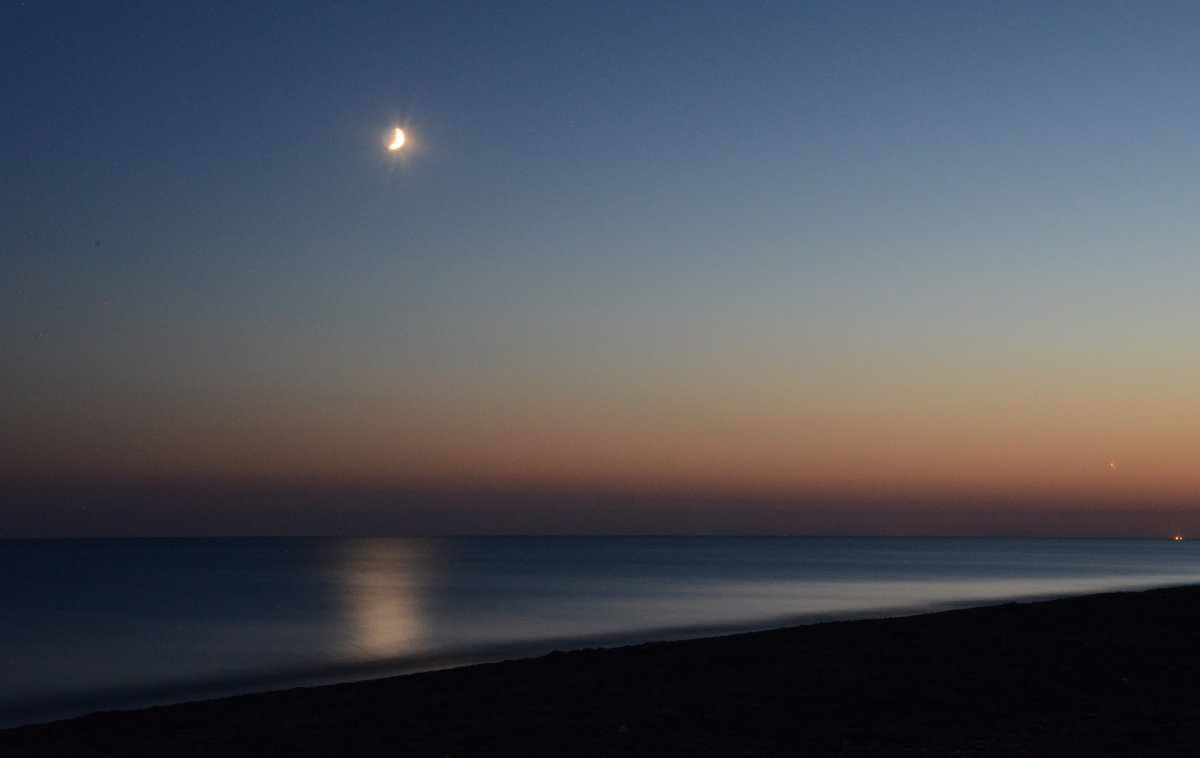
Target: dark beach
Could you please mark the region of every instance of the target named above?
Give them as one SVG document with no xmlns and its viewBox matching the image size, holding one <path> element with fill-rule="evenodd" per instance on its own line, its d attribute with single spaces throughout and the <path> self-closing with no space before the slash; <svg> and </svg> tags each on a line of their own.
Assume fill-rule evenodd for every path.
<svg viewBox="0 0 1200 758">
<path fill-rule="evenodd" d="M 579 651 L 364 682 L 242 696 L 134 711 L 99 713 L 75 719 L 0 731 L 0 756 L 243 756 L 694 755 L 787 756 L 820 755 L 1110 756 L 1191 755 L 1200 750 L 1200 588 L 1188 587 L 976 608 L 894 619 L 832 623 L 698 640 Z"/>
</svg>

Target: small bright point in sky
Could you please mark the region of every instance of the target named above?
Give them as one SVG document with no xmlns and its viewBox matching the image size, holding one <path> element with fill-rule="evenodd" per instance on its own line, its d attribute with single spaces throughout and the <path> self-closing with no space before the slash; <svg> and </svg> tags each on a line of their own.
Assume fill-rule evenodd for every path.
<svg viewBox="0 0 1200 758">
<path fill-rule="evenodd" d="M 388 150 L 395 151 L 401 148 L 405 143 L 405 136 L 403 130 L 400 128 L 395 128 L 391 143 L 388 146 Z"/>
</svg>

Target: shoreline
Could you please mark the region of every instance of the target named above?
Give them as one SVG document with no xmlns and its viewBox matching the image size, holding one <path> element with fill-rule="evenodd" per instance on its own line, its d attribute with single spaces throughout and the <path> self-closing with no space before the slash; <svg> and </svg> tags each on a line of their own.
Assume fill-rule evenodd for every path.
<svg viewBox="0 0 1200 758">
<path fill-rule="evenodd" d="M 101 712 L 137 711 L 208 700 L 355 683 L 486 664 L 537 658 L 550 654 L 587 649 L 611 649 L 721 637 L 834 622 L 893 618 L 1010 602 L 1030 602 L 1074 595 L 1068 594 L 997 600 L 952 601 L 914 606 L 901 606 L 843 612 L 816 612 L 748 622 L 675 627 L 504 643 L 461 649 L 453 652 L 375 661 L 336 663 L 320 667 L 304 667 L 225 678 L 118 688 L 47 697 L 18 704 L 14 701 L 0 702 L 0 731 L 70 720 Z"/>
<path fill-rule="evenodd" d="M 0 754 L 15 756 L 56 755 L 317 755 L 911 755 L 961 753 L 973 755 L 1177 755 L 1200 747 L 1200 707 L 1193 690 L 1200 677 L 1200 646 L 1193 633 L 1200 625 L 1200 585 L 985 606 L 898 617 L 826 622 L 759 632 L 566 652 L 364 681 L 233 696 L 130 711 L 115 711 L 0 730 Z"/>
<path fill-rule="evenodd" d="M 1130 585 L 1105 589 L 1099 592 L 1055 592 L 1024 595 L 939 600 L 909 605 L 900 605 L 842 611 L 821 611 L 748 621 L 648 629 L 544 639 L 523 640 L 385 660 L 333 663 L 322 666 L 289 668 L 214 679 L 199 679 L 51 696 L 36 700 L 0 702 L 0 731 L 76 719 L 96 713 L 134 711 L 234 697 L 366 682 L 437 671 L 538 658 L 553 653 L 590 649 L 612 650 L 643 645 L 701 640 L 837 622 L 873 621 L 1008 604 L 1026 604 L 1105 593 L 1133 592 L 1191 586 L 1187 583 L 1160 585 Z"/>
</svg>

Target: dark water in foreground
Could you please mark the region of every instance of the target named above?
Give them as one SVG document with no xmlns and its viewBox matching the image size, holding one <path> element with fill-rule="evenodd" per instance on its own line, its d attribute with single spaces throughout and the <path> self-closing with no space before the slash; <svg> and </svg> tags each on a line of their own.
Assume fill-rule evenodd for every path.
<svg viewBox="0 0 1200 758">
<path fill-rule="evenodd" d="M 1044 540 L 865 538 L 582 538 L 0 540 L 0 727 L 105 709 L 131 707 L 225 694 L 383 675 L 469 661 L 537 654 L 550 649 L 691 636 L 828 619 L 913 612 L 1011 599 L 1200 583 L 1200 542 L 1128 540 Z"/>
</svg>

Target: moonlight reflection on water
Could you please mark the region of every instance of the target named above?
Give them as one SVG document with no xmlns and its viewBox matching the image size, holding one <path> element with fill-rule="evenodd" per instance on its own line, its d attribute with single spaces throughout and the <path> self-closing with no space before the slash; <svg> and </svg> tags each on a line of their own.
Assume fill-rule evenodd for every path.
<svg viewBox="0 0 1200 758">
<path fill-rule="evenodd" d="M 422 588 L 427 585 L 428 557 L 421 545 L 391 540 L 363 540 L 354 542 L 344 558 L 342 588 L 347 606 L 349 628 L 347 654 L 375 659 L 399 656 L 419 651 L 426 632 L 421 603 Z"/>
</svg>

